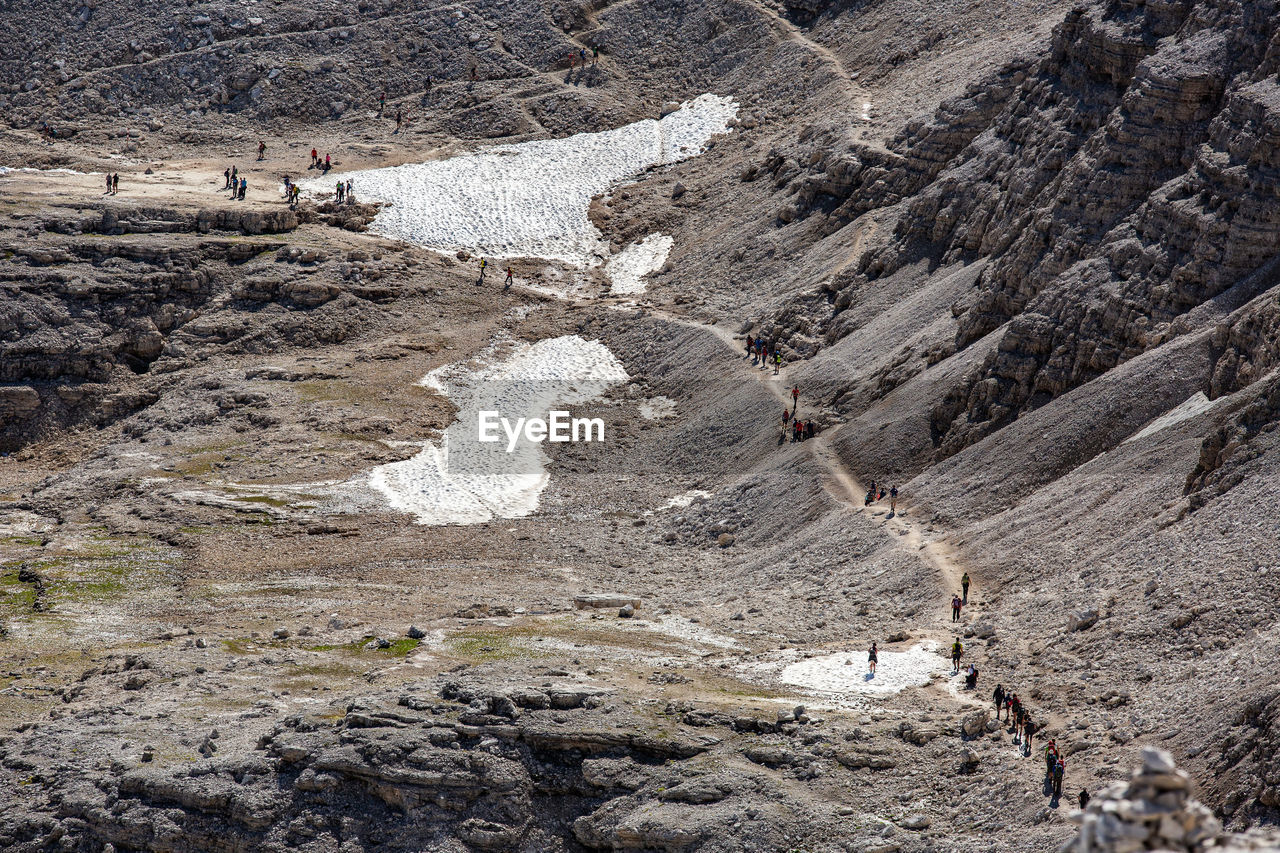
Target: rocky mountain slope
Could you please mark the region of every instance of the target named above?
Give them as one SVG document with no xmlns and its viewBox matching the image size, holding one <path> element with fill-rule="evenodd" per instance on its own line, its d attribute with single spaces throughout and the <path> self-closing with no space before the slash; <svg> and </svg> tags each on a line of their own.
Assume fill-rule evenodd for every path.
<svg viewBox="0 0 1280 853">
<path fill-rule="evenodd" d="M 20 850 L 844 851 L 1278 849 L 1276 601 L 1280 317 L 1276 6 L 1268 0 L 1096 0 L 1092 3 L 767 0 L 564 2 L 123 5 L 27 0 L 11 5 L 0 74 L 0 630 L 0 848 Z M 479 257 L 417 246 L 379 232 L 377 198 L 342 205 L 324 191 L 286 205 L 277 185 L 314 176 L 312 147 L 344 172 L 439 159 L 490 146 L 605 130 L 666 114 L 706 91 L 735 99 L 737 116 L 698 156 L 648 169 L 589 204 L 610 258 L 657 232 L 673 245 L 640 294 L 613 292 L 609 270 L 512 258 L 513 287 L 477 278 Z M 496 363 L 521 347 L 577 336 L 608 349 L 628 376 L 571 409 L 607 420 L 607 443 L 548 446 L 537 512 L 427 527 L 375 486 L 375 473 L 439 445 L 464 407 L 427 374 Z M 1040 727 L 1031 747 L 989 700 L 996 682 L 1017 691 Z M 793 385 L 817 437 L 793 443 L 778 428 Z M 742 355 L 747 333 L 778 343 L 785 361 L 777 376 Z M 1068 764 L 1065 795 L 1052 796 L 1039 748 L 1053 739 Z M 981 671 L 976 690 L 947 661 L 953 641 Z M 220 190 L 232 164 L 250 183 L 243 202 Z M 901 489 L 895 508 L 863 498 L 871 482 Z M 947 606 L 965 574 L 973 583 L 958 619 Z"/>
</svg>

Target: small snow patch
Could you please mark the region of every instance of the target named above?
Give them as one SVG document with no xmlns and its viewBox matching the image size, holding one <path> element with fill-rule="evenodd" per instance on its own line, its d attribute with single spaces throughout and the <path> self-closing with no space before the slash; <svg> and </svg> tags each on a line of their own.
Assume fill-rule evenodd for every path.
<svg viewBox="0 0 1280 853">
<path fill-rule="evenodd" d="M 1124 441 L 1126 443 L 1145 438 L 1215 408 L 1226 397 L 1222 397 L 1217 400 L 1209 400 L 1203 392 L 1197 392 L 1178 406 L 1152 421 L 1141 430 Z"/>
<path fill-rule="evenodd" d="M 612 282 L 610 293 L 616 295 L 642 295 L 646 289 L 644 278 L 651 273 L 659 271 L 663 266 L 674 242 L 672 237 L 658 233 L 647 235 L 642 241 L 629 245 L 607 262 L 606 270 Z"/>
<path fill-rule="evenodd" d="M 830 694 L 847 694 L 856 693 L 885 696 L 898 693 L 907 688 L 927 685 L 936 675 L 947 671 L 947 665 L 937 653 L 937 644 L 930 642 L 918 645 L 905 652 L 879 651 L 876 673 L 872 678 L 868 672 L 866 651 L 843 652 L 799 661 L 785 666 L 779 676 L 779 682 Z"/>
<path fill-rule="evenodd" d="M 639 403 L 638 408 L 640 415 L 648 420 L 657 420 L 676 417 L 676 402 L 664 396 L 657 396 L 645 400 Z"/>
<path fill-rule="evenodd" d="M 554 405 L 587 402 L 613 385 L 629 380 L 625 369 L 604 344 L 572 335 L 542 340 L 532 345 L 509 342 L 493 347 L 475 361 L 452 364 L 433 370 L 418 383 L 450 397 L 459 412 L 438 443 L 428 443 L 419 454 L 408 460 L 378 466 L 368 475 L 368 483 L 392 508 L 416 515 L 417 523 L 427 525 L 482 523 L 491 519 L 524 517 L 534 512 L 549 480 L 541 447 L 522 438 L 510 454 L 503 443 L 487 444 L 477 441 L 478 413 L 482 410 L 499 411 L 506 417 L 544 417 Z"/>
</svg>

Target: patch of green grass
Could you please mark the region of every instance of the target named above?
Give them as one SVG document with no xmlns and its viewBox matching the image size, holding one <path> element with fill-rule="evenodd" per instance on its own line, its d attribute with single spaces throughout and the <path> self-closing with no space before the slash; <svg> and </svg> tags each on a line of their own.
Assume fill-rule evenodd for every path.
<svg viewBox="0 0 1280 853">
<path fill-rule="evenodd" d="M 383 649 L 367 650 L 363 647 L 374 638 L 368 636 L 350 643 L 338 645 L 324 644 L 307 647 L 307 651 L 320 652 L 327 652 L 338 651 L 358 654 L 362 653 L 383 655 L 389 657 L 405 657 L 420 644 L 420 640 L 407 637 L 401 638 L 393 642 L 390 647 Z"/>
<path fill-rule="evenodd" d="M 38 537 L 14 536 L 6 537 L 5 541 L 15 545 L 30 546 L 42 546 L 42 540 Z"/>
<path fill-rule="evenodd" d="M 251 638 L 234 638 L 222 640 L 222 644 L 228 653 L 238 655 L 245 655 L 262 652 L 261 648 L 249 648 L 249 646 L 255 645 L 256 641 Z"/>
<path fill-rule="evenodd" d="M 271 497 L 266 495 L 249 495 L 245 496 L 235 496 L 233 500 L 250 503 L 258 503 L 267 505 L 278 508 L 287 507 L 291 504 L 289 501 Z"/>
</svg>

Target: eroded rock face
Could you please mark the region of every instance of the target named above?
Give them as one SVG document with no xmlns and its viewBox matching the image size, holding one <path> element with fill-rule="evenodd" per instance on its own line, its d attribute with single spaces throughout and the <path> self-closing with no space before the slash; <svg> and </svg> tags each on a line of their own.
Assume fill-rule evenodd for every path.
<svg viewBox="0 0 1280 853">
<path fill-rule="evenodd" d="M 1008 66 L 987 85 L 942 106 L 928 122 L 916 122 L 890 144 L 891 153 L 865 153 L 837 143 L 809 169 L 805 137 L 795 152 L 774 152 L 750 177 L 767 174 L 793 191 L 783 222 L 823 206 L 842 215 L 837 227 L 866 210 L 881 209 L 897 223 L 882 247 L 865 249 L 855 264 L 826 284 L 828 309 L 816 301 L 809 313 L 826 311 L 825 338 L 829 344 L 851 331 L 841 315 L 871 282 L 926 257 L 935 265 L 982 260 L 985 264 L 970 296 L 953 306 L 957 330 L 951 348 L 929 354 L 931 364 L 995 331 L 998 345 L 945 392 L 930 417 L 936 458 L 947 458 L 1031 410 L 1173 337 L 1218 321 L 1275 282 L 1266 270 L 1280 235 L 1280 197 L 1269 177 L 1280 162 L 1280 92 L 1267 22 L 1273 4 L 1189 1 L 1168 3 L 1107 2 L 1073 10 L 1059 27 L 1042 58 Z M 1231 327 L 1215 390 L 1256 380 L 1276 358 L 1265 329 L 1275 308 L 1258 307 Z M 789 308 L 772 329 L 783 341 L 801 335 L 810 317 Z M 911 371 L 900 371 L 880 394 L 908 379 Z"/>
</svg>

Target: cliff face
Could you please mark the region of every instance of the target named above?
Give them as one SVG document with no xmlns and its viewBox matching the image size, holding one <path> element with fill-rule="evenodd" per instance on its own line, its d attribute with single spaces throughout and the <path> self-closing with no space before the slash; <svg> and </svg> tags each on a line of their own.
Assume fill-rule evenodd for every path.
<svg viewBox="0 0 1280 853">
<path fill-rule="evenodd" d="M 816 169 L 798 184 L 797 216 L 823 192 L 837 201 L 827 206 L 841 222 L 873 210 L 895 222 L 890 236 L 831 279 L 824 326 L 828 345 L 852 331 L 842 314 L 868 285 L 923 259 L 931 266 L 986 260 L 971 293 L 957 304 L 954 342 L 928 355 L 931 364 L 997 331 L 993 350 L 944 391 L 931 416 L 936 459 L 951 456 L 1034 408 L 1181 334 L 1216 323 L 1277 283 L 1271 262 L 1280 230 L 1280 199 L 1274 178 L 1280 159 L 1280 85 L 1276 82 L 1275 3 L 1211 2 L 1111 2 L 1073 10 L 1057 29 L 1045 54 L 1025 67 L 1015 62 L 985 86 L 943 105 L 931 120 L 912 123 L 883 153 L 850 149 L 844 160 Z M 1230 321 L 1213 393 L 1257 379 L 1274 358 L 1266 330 L 1274 321 L 1274 303 L 1251 304 Z M 777 323 L 784 334 L 798 328 L 790 316 Z M 902 373 L 894 387 L 927 365 Z"/>
</svg>

